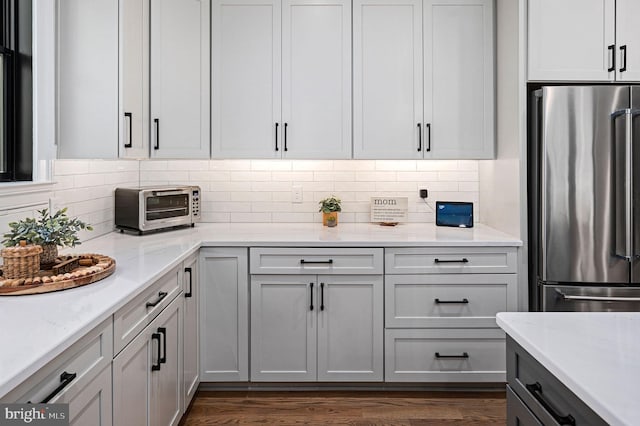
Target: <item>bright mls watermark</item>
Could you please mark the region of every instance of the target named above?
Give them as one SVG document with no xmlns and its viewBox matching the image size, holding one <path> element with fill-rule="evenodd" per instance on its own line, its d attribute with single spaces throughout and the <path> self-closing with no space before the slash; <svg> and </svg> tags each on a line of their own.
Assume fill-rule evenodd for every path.
<svg viewBox="0 0 640 426">
<path fill-rule="evenodd" d="M 0 404 L 0 426 L 32 425 L 39 426 L 69 426 L 69 404 L 26 404 Z"/>
</svg>

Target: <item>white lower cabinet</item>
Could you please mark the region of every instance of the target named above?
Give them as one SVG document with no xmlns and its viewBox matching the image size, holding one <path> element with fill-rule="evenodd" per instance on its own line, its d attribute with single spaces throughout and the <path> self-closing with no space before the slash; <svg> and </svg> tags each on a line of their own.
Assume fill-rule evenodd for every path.
<svg viewBox="0 0 640 426">
<path fill-rule="evenodd" d="M 200 298 L 198 260 L 198 254 L 196 253 L 183 262 L 183 291 L 182 296 L 184 300 L 183 343 L 183 382 L 184 386 L 182 406 L 185 411 L 194 397 L 200 382 L 199 355 L 199 304 Z"/>
<path fill-rule="evenodd" d="M 383 381 L 383 276 L 335 275 L 256 275 L 252 277 L 251 300 L 251 349 L 252 381 Z"/>
<path fill-rule="evenodd" d="M 517 252 L 515 247 L 405 247 L 385 249 L 385 382 L 504 382 L 506 378 L 505 335 L 497 326 L 495 316 L 499 311 L 517 311 Z"/>
<path fill-rule="evenodd" d="M 378 248 L 251 248 L 251 380 L 259 382 L 289 381 L 293 382 L 314 381 L 330 382 L 349 381 L 383 381 L 383 340 L 384 336 L 383 299 L 383 250 Z M 282 274 L 283 271 L 297 273 Z"/>
<path fill-rule="evenodd" d="M 113 417 L 114 425 L 177 425 L 182 415 L 181 396 L 183 391 L 182 376 L 182 332 L 183 299 L 179 297 L 174 300 L 129 344 L 113 359 Z"/>
<path fill-rule="evenodd" d="M 244 247 L 216 247 L 214 248 L 201 248 L 199 257 L 200 279 L 200 380 L 204 382 L 220 382 L 247 381 L 249 377 L 249 319 L 248 280 L 248 249 Z"/>
</svg>

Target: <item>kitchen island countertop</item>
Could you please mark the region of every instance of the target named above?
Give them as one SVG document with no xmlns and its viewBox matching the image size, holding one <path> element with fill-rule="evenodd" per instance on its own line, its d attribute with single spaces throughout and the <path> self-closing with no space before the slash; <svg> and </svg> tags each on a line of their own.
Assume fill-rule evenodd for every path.
<svg viewBox="0 0 640 426">
<path fill-rule="evenodd" d="M 497 314 L 497 323 L 504 331 L 565 385 L 579 398 L 608 423 L 614 425 L 636 425 L 640 423 L 640 404 L 638 398 L 638 384 L 640 380 L 640 313 L 618 313 L 546 312 L 524 313 L 508 312 Z"/>
<path fill-rule="evenodd" d="M 0 353 L 0 399 L 95 327 L 105 320 L 151 284 L 200 248 L 206 246 L 387 247 L 430 246 L 434 247 L 497 246 L 522 246 L 521 240 L 479 224 L 472 229 L 439 228 L 431 224 L 402 224 L 395 227 L 383 227 L 371 224 L 342 224 L 332 229 L 314 223 L 250 224 L 209 223 L 190 228 L 140 236 L 113 232 L 86 242 L 77 247 L 63 251 L 70 253 L 100 253 L 116 259 L 116 269 L 113 275 L 99 282 L 65 291 L 25 296 L 0 296 L 0 339 L 2 346 Z"/>
</svg>

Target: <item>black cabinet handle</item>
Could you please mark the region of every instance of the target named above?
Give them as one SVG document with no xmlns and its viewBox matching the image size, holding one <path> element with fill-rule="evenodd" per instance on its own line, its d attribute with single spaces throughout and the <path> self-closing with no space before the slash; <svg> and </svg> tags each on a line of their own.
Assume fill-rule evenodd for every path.
<svg viewBox="0 0 640 426">
<path fill-rule="evenodd" d="M 543 395 L 541 383 L 537 382 L 533 384 L 526 384 L 525 387 L 532 395 L 544 408 L 554 419 L 558 423 L 561 425 L 568 425 L 575 426 L 576 423 L 574 417 L 570 414 L 563 416 L 557 413 L 550 403 L 546 401 Z"/>
<path fill-rule="evenodd" d="M 41 401 L 41 403 L 47 403 L 63 390 L 67 386 L 77 377 L 77 373 L 69 373 L 65 371 L 60 375 L 60 385 L 50 394 Z"/>
<path fill-rule="evenodd" d="M 285 152 L 288 151 L 287 142 L 287 133 L 288 123 L 285 122 L 284 125 L 284 150 Z"/>
<path fill-rule="evenodd" d="M 324 311 L 324 283 L 322 283 L 320 284 L 321 294 L 321 301 L 320 310 L 323 311 Z"/>
<path fill-rule="evenodd" d="M 611 67 L 609 67 L 607 71 L 610 72 L 616 71 L 615 70 L 615 45 L 609 45 L 607 49 L 609 50 L 611 58 Z"/>
<path fill-rule="evenodd" d="M 279 151 L 278 142 L 279 124 L 277 121 L 275 124 L 275 151 Z"/>
<path fill-rule="evenodd" d="M 159 353 L 159 364 L 167 363 L 166 362 L 166 355 L 167 349 L 166 340 L 166 328 L 164 327 L 160 327 L 157 329 L 158 333 L 162 335 L 162 349 L 163 347 L 162 356 L 161 357 Z"/>
<path fill-rule="evenodd" d="M 190 297 L 188 298 L 192 297 L 192 268 L 190 267 L 185 267 L 184 271 L 189 274 L 189 291 L 186 293 L 184 295 L 185 298 Z"/>
<path fill-rule="evenodd" d="M 421 152 L 422 148 L 422 127 L 421 123 L 419 123 L 417 124 L 418 130 L 418 140 L 419 142 L 417 151 L 420 152 Z"/>
<path fill-rule="evenodd" d="M 426 123 L 427 133 L 427 138 L 428 144 L 426 150 L 426 152 L 430 152 L 431 148 L 431 125 L 430 123 Z"/>
<path fill-rule="evenodd" d="M 446 260 L 442 260 L 438 258 L 434 258 L 434 263 L 467 263 L 470 261 L 466 258 L 458 259 Z"/>
<path fill-rule="evenodd" d="M 435 298 L 435 300 L 434 300 L 436 304 L 468 304 L 469 302 L 470 301 L 466 298 L 461 299 L 463 300 L 440 300 L 439 298 Z"/>
<path fill-rule="evenodd" d="M 154 146 L 154 149 L 157 150 L 159 149 L 159 119 L 155 117 L 154 122 L 156 129 L 156 142 Z"/>
<path fill-rule="evenodd" d="M 158 361 L 156 364 L 152 364 L 151 371 L 158 371 L 161 369 L 160 360 L 160 352 L 161 348 L 160 347 L 160 340 L 161 338 L 159 333 L 153 333 L 152 336 L 152 340 L 156 340 L 157 341 L 157 345 Z"/>
<path fill-rule="evenodd" d="M 311 260 L 311 261 L 303 259 L 300 259 L 300 264 L 333 264 L 333 259 L 323 260 Z"/>
<path fill-rule="evenodd" d="M 314 284 L 312 281 L 310 284 L 310 311 L 312 311 L 314 310 L 313 299 L 313 290 Z"/>
<path fill-rule="evenodd" d="M 626 45 L 622 45 L 621 47 L 620 45 L 621 56 L 621 60 L 622 64 L 620 70 L 618 71 L 623 72 L 627 71 L 627 47 Z"/>
<path fill-rule="evenodd" d="M 129 132 L 128 142 L 124 144 L 125 149 L 126 148 L 131 148 L 132 146 L 132 113 L 130 112 L 125 112 L 124 115 L 126 120 L 128 117 L 129 125 Z"/>
<path fill-rule="evenodd" d="M 167 292 L 162 292 L 162 291 L 158 293 L 158 299 L 154 302 L 147 302 L 146 305 L 147 308 L 152 307 L 154 307 L 160 303 L 168 294 Z"/>
<path fill-rule="evenodd" d="M 463 354 L 457 355 L 442 355 L 438 352 L 435 352 L 435 358 L 438 359 L 457 359 L 459 358 L 464 359 L 468 359 L 469 357 L 468 353 L 466 352 L 461 353 Z"/>
</svg>

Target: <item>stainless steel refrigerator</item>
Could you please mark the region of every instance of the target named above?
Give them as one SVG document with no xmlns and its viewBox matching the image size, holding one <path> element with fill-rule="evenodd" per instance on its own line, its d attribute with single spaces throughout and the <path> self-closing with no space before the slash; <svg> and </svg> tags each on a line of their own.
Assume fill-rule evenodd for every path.
<svg viewBox="0 0 640 426">
<path fill-rule="evenodd" d="M 532 92 L 529 125 L 529 279 L 533 309 L 548 311 L 640 311 L 640 86 L 546 86 Z"/>
</svg>

